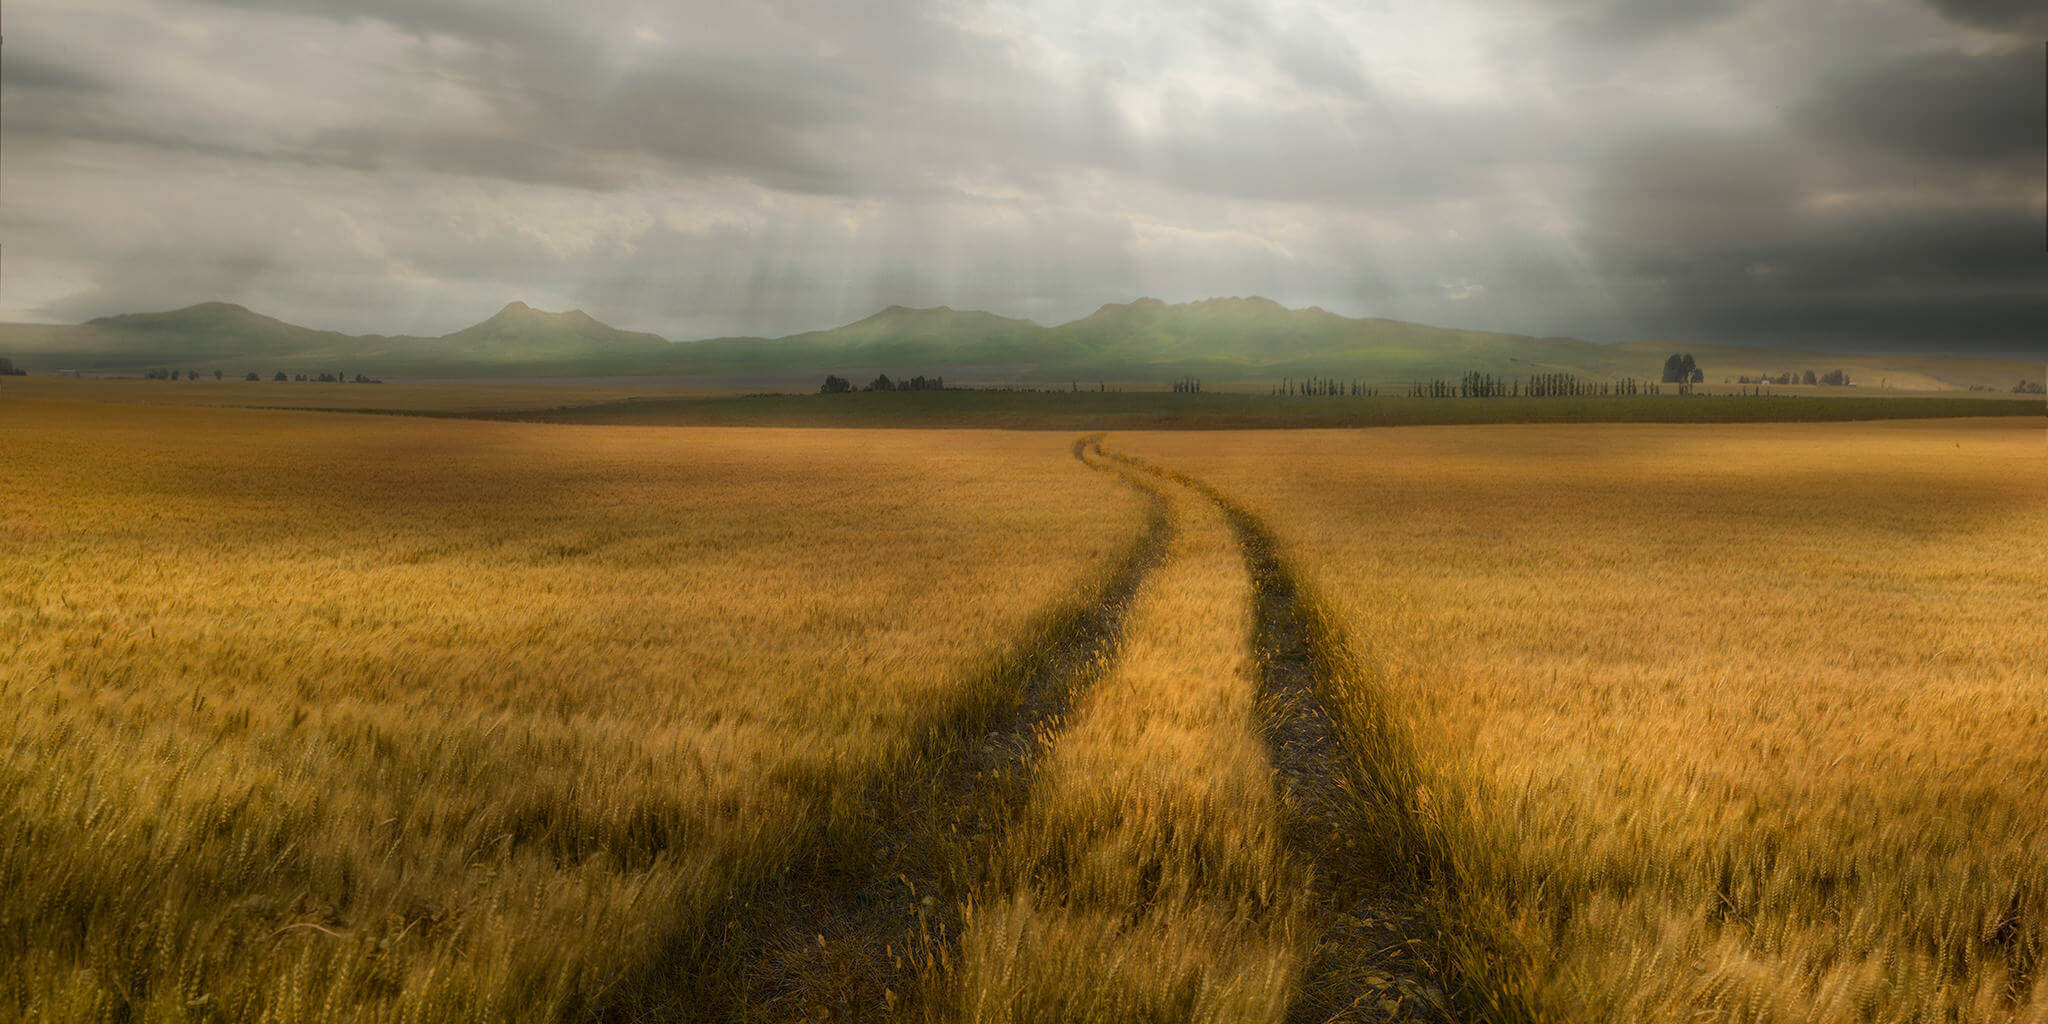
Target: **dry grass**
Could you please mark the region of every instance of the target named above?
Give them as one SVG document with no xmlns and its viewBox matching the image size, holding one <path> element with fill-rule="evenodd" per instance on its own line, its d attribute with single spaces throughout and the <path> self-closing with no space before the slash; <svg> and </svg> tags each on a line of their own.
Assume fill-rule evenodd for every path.
<svg viewBox="0 0 2048 1024">
<path fill-rule="evenodd" d="M 1438 895 L 1492 995 L 1539 1018 L 1564 1021 L 2048 1021 L 2048 708 L 2041 645 L 2048 607 L 2048 471 L 2039 419 L 2005 421 L 1773 426 L 1604 426 L 1421 428 L 1373 432 L 1114 436 L 1111 445 L 1208 478 L 1264 514 L 1351 636 L 1356 673 L 1406 730 L 1415 806 L 1448 883 Z"/>
<path fill-rule="evenodd" d="M 575 1016 L 677 981 L 675 970 L 718 940 L 698 928 L 719 905 L 818 842 L 857 841 L 865 801 L 922 743 L 986 701 L 985 667 L 1123 552 L 1143 521 L 1142 501 L 1071 459 L 1064 438 L 1030 435 L 589 428 L 51 402 L 0 402 L 0 637 L 0 1017 L 59 1020 L 376 1021 L 539 1020 Z"/>
<path fill-rule="evenodd" d="M 1289 1003 L 1305 941 L 1302 874 L 1284 850 L 1272 769 L 1259 738 L 1249 649 L 1249 581 L 1232 535 L 1215 507 L 1197 495 L 1175 488 L 1177 531 L 1163 561 L 1135 598 L 1120 658 L 1078 706 L 1033 784 L 1030 800 L 969 913 L 952 1003 L 959 1020 L 978 1022 L 1279 1021 Z"/>
</svg>

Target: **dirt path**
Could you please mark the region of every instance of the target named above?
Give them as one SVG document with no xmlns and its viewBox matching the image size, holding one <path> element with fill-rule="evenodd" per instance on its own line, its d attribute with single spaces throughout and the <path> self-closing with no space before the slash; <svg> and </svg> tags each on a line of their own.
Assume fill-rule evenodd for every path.
<svg viewBox="0 0 2048 1024">
<path fill-rule="evenodd" d="M 1336 659 L 1314 624 L 1301 587 L 1262 520 L 1205 482 L 1111 452 L 1111 458 L 1196 494 L 1220 507 L 1236 533 L 1253 586 L 1255 614 L 1252 644 L 1257 663 L 1262 730 L 1283 799 L 1288 847 L 1311 870 L 1310 895 L 1317 938 L 1287 1017 L 1289 1022 L 1374 1021 L 1455 1021 L 1447 1006 L 1453 985 L 1425 940 L 1429 930 L 1416 896 L 1420 867 L 1396 828 L 1374 814 L 1369 805 L 1400 800 L 1373 771 L 1377 753 L 1350 744 L 1327 702 L 1335 691 Z"/>
<path fill-rule="evenodd" d="M 1050 625 L 995 674 L 1011 695 L 971 733 L 960 735 L 896 777 L 880 781 L 866 804 L 877 812 L 871 821 L 822 827 L 781 879 L 735 901 L 713 924 L 717 939 L 704 945 L 672 982 L 650 986 L 665 995 L 611 1008 L 604 1020 L 880 1021 L 916 1016 L 919 978 L 947 960 L 958 941 L 962 896 L 1029 792 L 1034 769 L 1074 699 L 1115 659 L 1128 605 L 1172 537 L 1162 484 L 1090 452 L 1088 437 L 1073 445 L 1074 458 L 1147 494 L 1152 506 L 1145 532 L 1091 601 Z"/>
<path fill-rule="evenodd" d="M 1447 982 L 1421 938 L 1427 927 L 1411 893 L 1418 881 L 1400 846 L 1377 836 L 1357 797 L 1371 784 L 1361 780 L 1339 729 L 1319 694 L 1328 691 L 1327 664 L 1319 657 L 1298 589 L 1258 520 L 1233 510 L 1231 514 L 1253 579 L 1257 605 L 1254 645 L 1259 664 L 1265 735 L 1286 804 L 1289 845 L 1314 868 L 1311 894 L 1320 916 L 1317 948 L 1304 974 L 1300 999 L 1290 1010 L 1289 1022 L 1402 1020 L 1445 1021 L 1453 1019 L 1445 1007 Z"/>
<path fill-rule="evenodd" d="M 1198 571 L 1248 593 L 1250 627 L 1173 621 L 1186 643 L 1214 644 L 1225 631 L 1244 643 L 1234 685 L 1258 691 L 1241 734 L 1256 730 L 1267 755 L 1202 748 L 1235 764 L 1271 761 L 1274 843 L 1265 856 L 1285 892 L 1238 903 L 1254 929 L 1297 951 L 1269 1012 L 1293 1022 L 1454 1020 L 1445 1006 L 1454 987 L 1430 955 L 1425 917 L 1414 895 L 1424 881 L 1401 828 L 1386 813 L 1401 800 L 1374 771 L 1376 753 L 1355 743 L 1330 700 L 1340 691 L 1332 638 L 1319 630 L 1304 591 L 1261 521 L 1204 482 L 1102 449 L 1099 435 L 1074 442 L 1074 457 L 1149 494 L 1153 508 L 1145 533 L 1091 601 L 1052 624 L 988 682 L 1010 698 L 910 768 L 874 784 L 871 821 L 826 824 L 793 859 L 783 879 L 736 898 L 666 978 L 648 978 L 631 1004 L 608 1007 L 602 1020 L 946 1020 L 945 987 L 978 970 L 963 951 L 964 905 L 1049 822 L 1026 822 L 1038 770 L 1065 735 L 1066 717 L 1080 695 L 1117 672 L 1133 604 L 1151 580 L 1189 573 L 1173 524 L 1199 506 L 1222 547 Z M 1041 899 L 1058 893 L 1066 871 L 1041 864 L 1024 872 Z M 1041 1019 L 1049 1007 L 1016 997 L 994 1018 Z M 1070 988 L 1090 986 L 1085 962 L 1066 969 Z M 1157 700 L 1119 713 L 1171 717 Z M 1123 911 L 1141 916 L 1162 909 L 1148 896 Z M 1182 869 L 1164 861 L 1151 870 L 1171 875 Z M 1037 952 L 1040 968 L 1059 951 Z M 1196 877 L 1215 868 L 1190 865 Z"/>
</svg>

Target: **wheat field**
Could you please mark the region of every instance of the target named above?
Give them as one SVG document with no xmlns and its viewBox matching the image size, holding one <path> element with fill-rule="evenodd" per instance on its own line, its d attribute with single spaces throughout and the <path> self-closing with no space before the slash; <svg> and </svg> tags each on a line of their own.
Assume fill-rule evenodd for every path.
<svg viewBox="0 0 2048 1024">
<path fill-rule="evenodd" d="M 2048 456 L 2037 420 L 1755 425 L 1575 425 L 1111 434 L 1095 448 L 1054 433 L 570 426 L 29 399 L 0 404 L 0 565 L 0 1019 L 140 1021 L 918 1020 L 932 1022 L 1363 1020 L 1889 1022 L 2048 1021 L 2048 706 L 2038 648 L 2048 616 Z"/>
<path fill-rule="evenodd" d="M 991 667 L 1127 548 L 1145 513 L 1141 499 L 1073 460 L 1059 439 L 1027 435 L 570 428 L 356 416 L 15 401 L 0 404 L 0 442 L 10 454 L 0 495 L 0 1018 L 63 1021 L 413 1021 L 577 1019 L 679 984 L 684 964 L 721 955 L 703 923 L 750 883 L 859 838 L 865 806 L 920 748 L 993 701 Z"/>
<path fill-rule="evenodd" d="M 1344 635 L 1362 699 L 1383 702 L 1406 740 L 1400 772 L 1442 878 L 1431 898 L 1500 1016 L 1562 1021 L 2048 1021 L 2041 957 L 2048 940 L 2048 670 L 2041 648 L 2048 608 L 2048 466 L 2039 419 L 1911 424 L 1485 427 L 1234 435 L 1228 442 L 1176 434 L 1114 435 L 1107 444 L 1206 479 L 1265 518 Z"/>
<path fill-rule="evenodd" d="M 973 894 L 952 1001 L 958 1020 L 977 1022 L 1221 1022 L 1282 1020 L 1291 996 L 1307 931 L 1302 906 L 1303 870 L 1284 850 L 1273 770 L 1259 739 L 1250 651 L 1249 586 L 1234 539 L 1217 509 L 1197 495 L 1174 493 L 1175 534 L 1159 567 L 1136 596 L 1121 654 L 1109 672 L 1083 699 L 1036 776 L 1029 803 L 993 859 L 986 884 Z"/>
</svg>

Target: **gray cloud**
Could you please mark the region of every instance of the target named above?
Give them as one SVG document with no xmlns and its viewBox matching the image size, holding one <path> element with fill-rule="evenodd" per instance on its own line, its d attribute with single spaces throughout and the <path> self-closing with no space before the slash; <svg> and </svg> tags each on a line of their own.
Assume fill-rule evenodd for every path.
<svg viewBox="0 0 2048 1024">
<path fill-rule="evenodd" d="M 1946 16 L 1959 22 L 1982 28 L 2013 31 L 2023 34 L 2037 34 L 2042 26 L 2048 23 L 2048 16 L 2034 0 L 1931 0 L 1931 6 Z"/>
<path fill-rule="evenodd" d="M 0 84 L 9 89 L 99 95 L 110 93 L 114 89 L 109 82 L 89 69 L 32 52 L 24 55 L 11 55 L 0 67 Z"/>
<path fill-rule="evenodd" d="M 1926 349 L 1988 354 L 2037 353 L 2048 308 L 2039 262 L 2044 216 L 2016 181 L 1987 192 L 1909 191 L 1901 196 L 1888 178 L 1869 175 L 1857 155 L 1818 150 L 1797 137 L 1653 139 L 1616 155 L 1589 197 L 1588 243 L 1607 282 L 1664 337 L 1703 342 L 1733 337 L 1838 349 Z"/>
<path fill-rule="evenodd" d="M 1563 24 L 1571 32 L 1601 42 L 1634 44 L 1693 29 L 1727 16 L 1742 6 L 1744 0 L 1554 0 L 1553 5 L 1563 13 Z"/>
<path fill-rule="evenodd" d="M 5 67 L 9 276 L 0 316 L 68 319 L 222 297 L 316 326 L 422 334 L 455 329 L 515 297 L 674 336 L 783 333 L 850 320 L 890 303 L 971 306 L 1053 322 L 1146 292 L 1172 299 L 1257 292 L 1341 312 L 1610 341 L 1646 335 L 1745 343 L 2026 351 L 2048 332 L 2040 258 L 2042 93 L 2029 6 L 1986 0 L 1881 0 L 1849 10 L 1776 0 L 1641 4 L 1586 0 L 1362 6 L 1312 0 L 1085 5 L 896 0 L 748 4 L 417 0 L 83 0 L 14 12 Z"/>
<path fill-rule="evenodd" d="M 2043 126 L 2044 103 L 2041 53 L 2030 49 L 1976 56 L 1953 52 L 1917 55 L 1876 63 L 1830 81 L 1799 112 L 1799 119 L 1812 134 L 1921 160 L 1972 163 L 2038 157 L 2048 145 Z"/>
</svg>

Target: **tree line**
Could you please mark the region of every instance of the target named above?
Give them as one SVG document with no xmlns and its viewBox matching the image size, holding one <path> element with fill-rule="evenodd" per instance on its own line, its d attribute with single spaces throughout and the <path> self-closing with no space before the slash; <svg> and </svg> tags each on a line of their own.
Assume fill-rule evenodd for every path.
<svg viewBox="0 0 2048 1024">
<path fill-rule="evenodd" d="M 0 357 L 0 376 L 26 376 L 27 370 L 16 367 L 9 357 Z"/>
<path fill-rule="evenodd" d="M 1835 369 L 1819 374 L 1809 368 L 1799 375 L 1789 370 L 1776 375 L 1764 374 L 1738 376 L 1736 383 L 1742 384 L 1813 385 L 1844 386 L 1852 385 L 1853 381 L 1845 370 Z"/>
<path fill-rule="evenodd" d="M 1376 397 L 1379 393 L 1378 388 L 1367 384 L 1361 379 L 1344 380 L 1336 378 L 1324 378 L 1311 376 L 1302 379 L 1286 378 L 1270 392 L 1274 395 L 1296 397 L 1302 396 L 1315 397 L 1329 396 Z"/>
<path fill-rule="evenodd" d="M 945 386 L 942 377 L 917 375 L 904 380 L 893 380 L 885 374 L 881 374 L 867 385 L 859 390 L 872 392 L 944 390 Z M 850 393 L 856 390 L 851 381 L 836 375 L 828 375 L 820 389 L 822 394 L 839 394 Z"/>
<path fill-rule="evenodd" d="M 1534 374 L 1527 378 L 1507 378 L 1474 371 L 1456 379 L 1437 379 L 1410 383 L 1408 397 L 1447 398 L 1591 397 L 1624 397 L 1661 394 L 1661 385 L 1628 377 L 1610 381 L 1592 379 L 1565 372 Z M 1691 382 L 1679 383 L 1678 394 L 1691 394 Z"/>
<path fill-rule="evenodd" d="M 1474 370 L 1459 377 L 1411 381 L 1404 395 L 1415 398 L 1620 397 L 1662 394 L 1662 385 L 1629 377 L 1612 380 L 1598 380 L 1564 372 L 1533 374 L 1526 378 L 1501 376 Z M 1311 377 L 1298 379 L 1288 378 L 1270 389 L 1273 396 L 1344 397 L 1379 397 L 1383 390 L 1360 379 Z M 1692 394 L 1691 382 L 1679 383 L 1676 394 Z"/>
<path fill-rule="evenodd" d="M 289 376 L 285 370 L 277 370 L 271 379 L 275 382 L 296 381 L 300 382 L 381 384 L 383 380 L 358 373 L 351 378 L 344 372 L 315 372 L 311 374 L 304 372 Z M 202 378 L 199 370 L 187 370 L 181 375 L 179 370 L 158 369 L 145 372 L 144 379 L 157 380 L 184 380 L 196 381 Z M 256 371 L 248 371 L 241 379 L 246 382 L 258 382 L 264 378 Z M 218 381 L 226 379 L 223 370 L 216 369 L 210 372 L 214 380 Z"/>
</svg>

